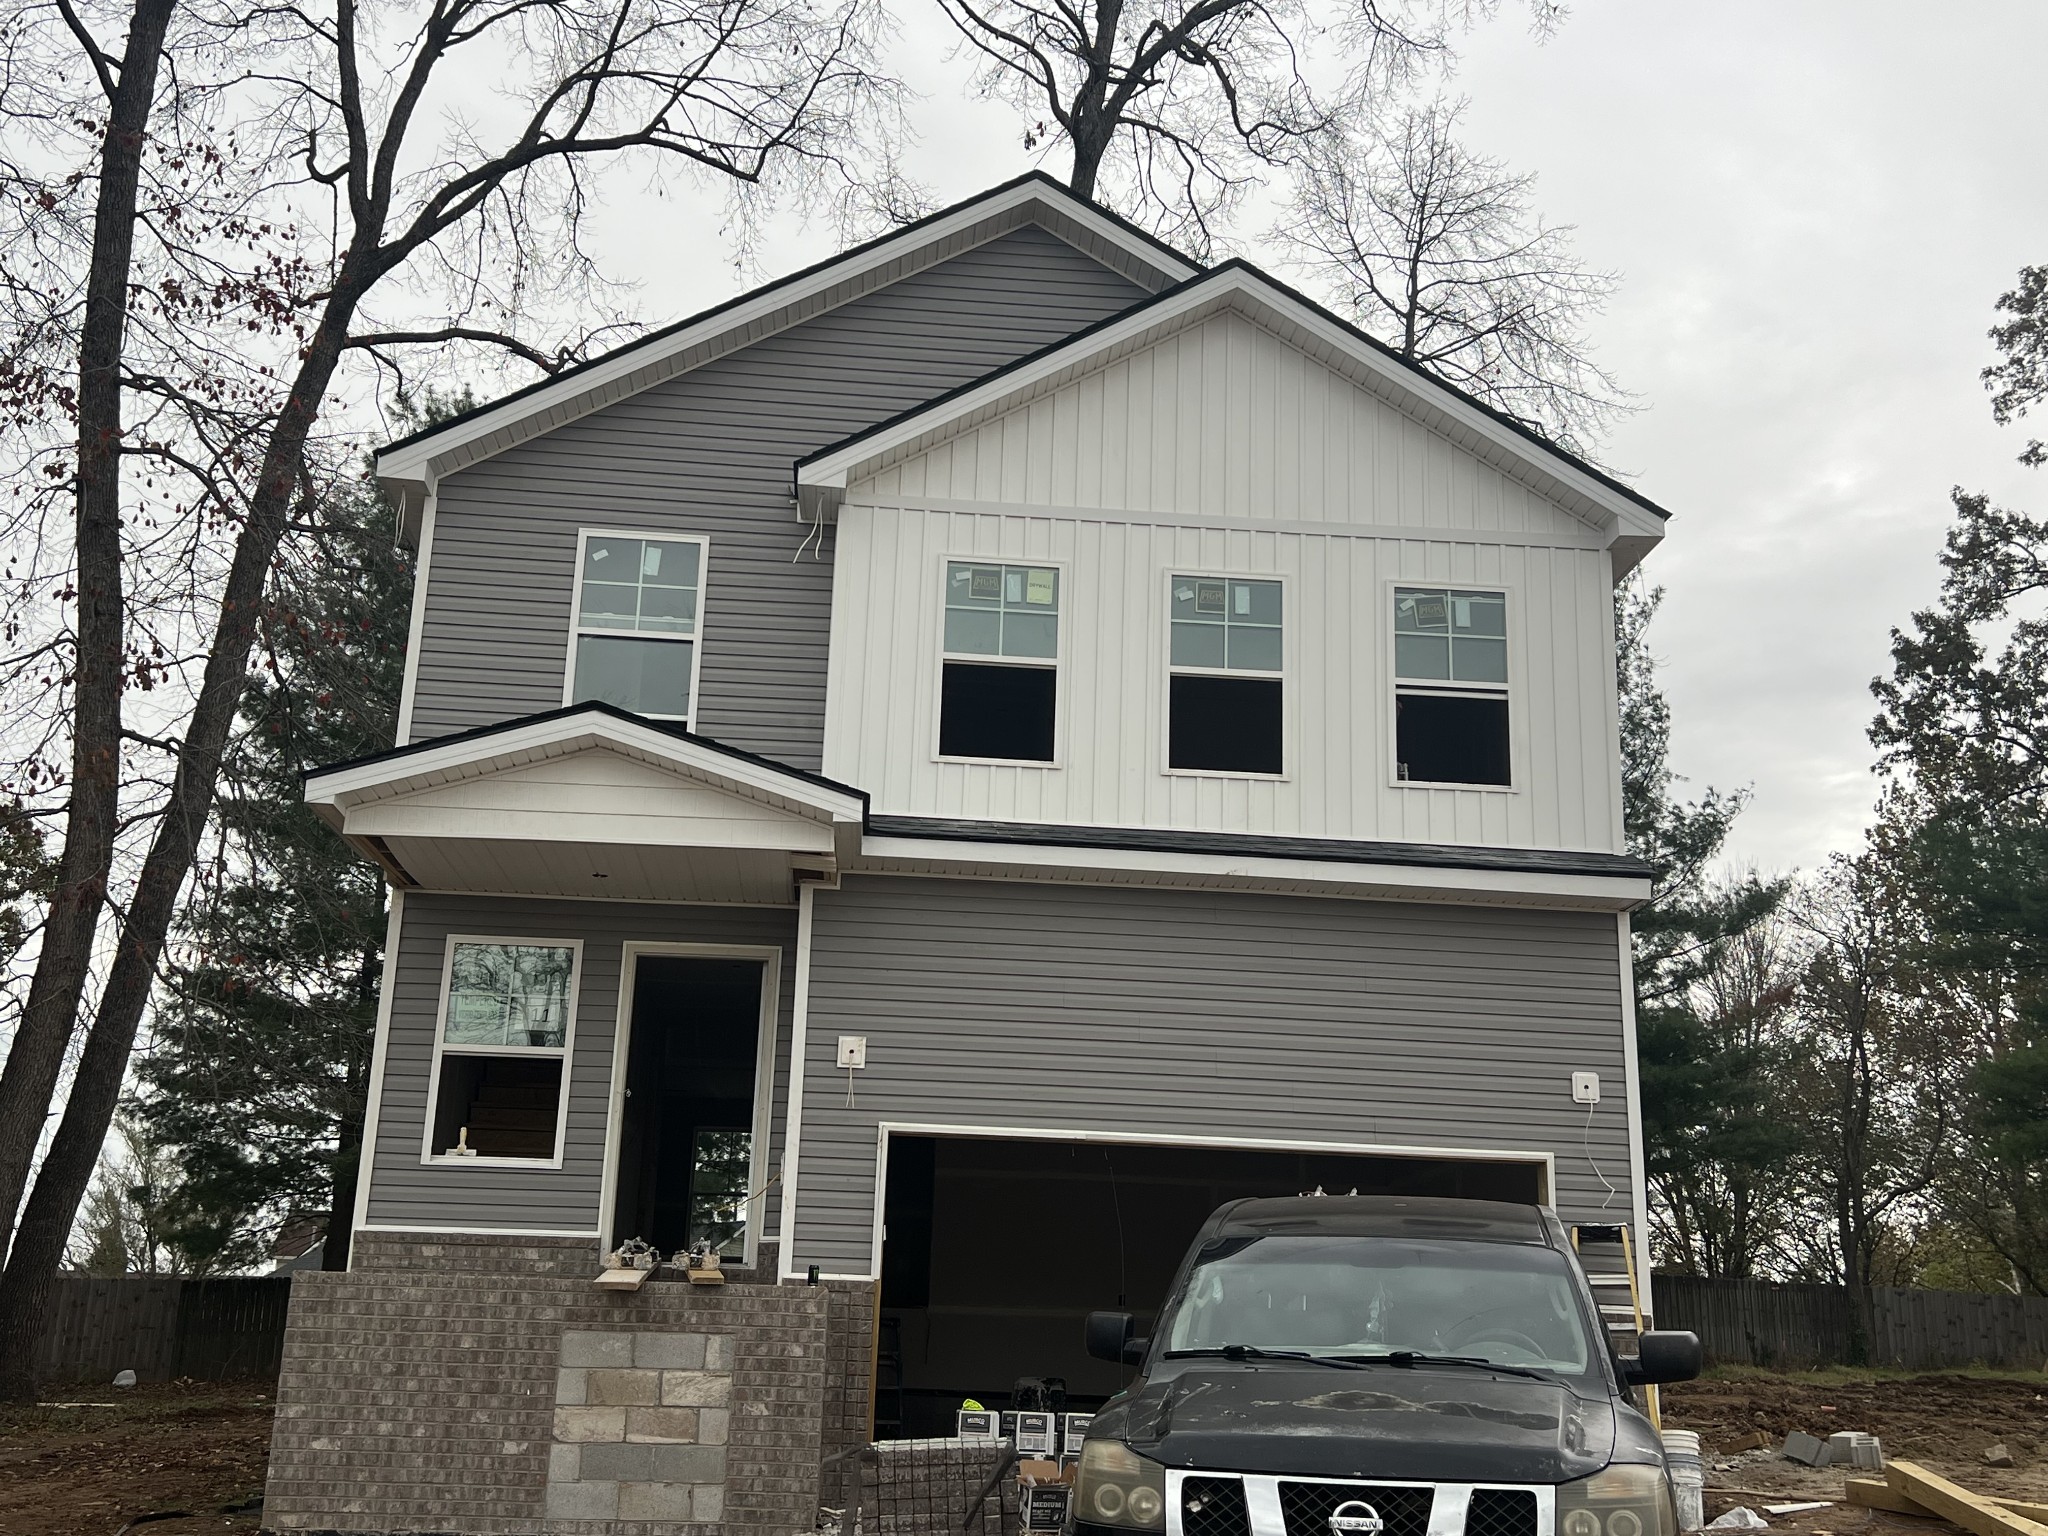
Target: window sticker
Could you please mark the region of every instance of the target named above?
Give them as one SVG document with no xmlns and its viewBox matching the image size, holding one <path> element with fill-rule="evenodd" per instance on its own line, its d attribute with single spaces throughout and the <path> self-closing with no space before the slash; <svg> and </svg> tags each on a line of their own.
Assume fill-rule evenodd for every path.
<svg viewBox="0 0 2048 1536">
<path fill-rule="evenodd" d="M 1002 598 L 1002 573 L 1000 567 L 970 567 L 966 572 L 969 582 L 969 596 L 977 600 L 998 601 Z"/>
<path fill-rule="evenodd" d="M 1054 601 L 1054 572 L 1049 569 L 1032 568 L 1026 574 L 1026 584 L 1025 601 L 1035 605 L 1051 605 Z"/>
<path fill-rule="evenodd" d="M 1224 614 L 1227 610 L 1226 599 L 1227 583 L 1220 581 L 1199 581 L 1195 584 L 1196 592 L 1196 610 L 1200 613 Z"/>
</svg>

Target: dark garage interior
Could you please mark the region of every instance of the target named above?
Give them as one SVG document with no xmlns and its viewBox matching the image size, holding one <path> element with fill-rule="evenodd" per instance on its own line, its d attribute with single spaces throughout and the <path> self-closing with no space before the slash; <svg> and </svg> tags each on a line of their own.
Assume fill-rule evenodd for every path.
<svg viewBox="0 0 2048 1536">
<path fill-rule="evenodd" d="M 876 1384 L 876 1437 L 894 1438 L 952 1434 L 956 1409 L 969 1397 L 992 1409 L 1008 1408 L 1013 1385 L 1022 1378 L 1063 1377 L 1072 1411 L 1087 1411 L 1121 1388 L 1124 1368 L 1088 1358 L 1082 1346 L 1083 1320 L 1091 1309 L 1128 1310 L 1147 1328 L 1195 1231 L 1215 1208 L 1230 1199 L 1311 1192 L 1474 1197 L 1536 1204 L 1543 1199 L 1541 1164 L 1090 1142 L 892 1136 L 889 1141 Z"/>
</svg>

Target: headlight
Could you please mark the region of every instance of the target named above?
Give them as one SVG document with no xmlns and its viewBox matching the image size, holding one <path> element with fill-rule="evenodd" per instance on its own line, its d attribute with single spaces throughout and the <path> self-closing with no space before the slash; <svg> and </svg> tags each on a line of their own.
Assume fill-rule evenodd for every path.
<svg viewBox="0 0 2048 1536">
<path fill-rule="evenodd" d="M 1613 1465 L 1592 1477 L 1559 1486 L 1556 1523 L 1559 1536 L 1677 1536 L 1677 1519 L 1667 1478 L 1659 1467 L 1644 1465 Z"/>
<path fill-rule="evenodd" d="M 1119 1441 L 1091 1439 L 1084 1443 L 1078 1468 L 1074 1496 L 1074 1517 L 1078 1522 L 1152 1531 L 1164 1530 L 1164 1467 L 1140 1457 Z"/>
</svg>

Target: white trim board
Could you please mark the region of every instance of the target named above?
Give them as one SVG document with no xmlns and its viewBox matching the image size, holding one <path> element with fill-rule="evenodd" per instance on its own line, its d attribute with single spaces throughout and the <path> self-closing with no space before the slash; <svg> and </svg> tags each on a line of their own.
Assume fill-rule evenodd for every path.
<svg viewBox="0 0 2048 1536">
<path fill-rule="evenodd" d="M 538 1237 L 597 1240 L 599 1234 L 595 1231 L 543 1228 L 448 1226 L 421 1225 L 414 1223 L 364 1223 L 357 1229 L 365 1231 L 435 1235 Z"/>
<path fill-rule="evenodd" d="M 1034 221 L 1033 212 L 1043 212 L 1047 232 L 1066 240 L 1059 223 L 1118 250 L 1128 261 L 1168 284 L 1185 281 L 1201 268 L 1143 237 L 1041 174 L 1032 174 L 678 326 L 665 336 L 621 349 L 542 387 L 525 391 L 436 431 L 383 450 L 376 457 L 376 475 L 402 497 L 401 538 L 410 531 L 407 511 L 430 477 L 452 473 L 803 320 Z"/>
<path fill-rule="evenodd" d="M 404 889 L 391 886 L 388 901 L 387 926 L 381 966 L 365 1114 L 359 1151 L 351 1231 L 373 1229 L 368 1219 L 372 1186 L 378 1163 L 377 1148 L 393 1003 L 394 978 L 403 931 Z M 350 1269 L 354 1268 L 354 1245 L 350 1245 Z"/>
<path fill-rule="evenodd" d="M 799 1278 L 792 1262 L 796 1241 L 801 1132 L 805 1091 L 805 1059 L 807 1047 L 808 1007 L 816 884 L 807 881 L 799 886 L 798 920 L 792 1015 L 791 1056 L 781 1174 L 780 1232 L 788 1239 L 778 1243 L 778 1278 L 785 1281 Z"/>
<path fill-rule="evenodd" d="M 871 1269 L 870 1274 L 826 1276 L 820 1278 L 875 1280 L 882 1272 L 889 1136 L 896 1134 L 952 1139 L 1011 1140 L 1193 1148 L 1216 1150 L 1294 1152 L 1423 1160 L 1541 1165 L 1542 1171 L 1542 1209 L 1555 1210 L 1555 1154 L 1531 1149 L 1480 1149 L 1281 1138 L 1231 1137 L 1168 1133 L 1143 1133 L 1064 1128 L 991 1126 L 987 1125 L 887 1120 L 877 1123 L 877 1162 L 872 1216 Z"/>
</svg>

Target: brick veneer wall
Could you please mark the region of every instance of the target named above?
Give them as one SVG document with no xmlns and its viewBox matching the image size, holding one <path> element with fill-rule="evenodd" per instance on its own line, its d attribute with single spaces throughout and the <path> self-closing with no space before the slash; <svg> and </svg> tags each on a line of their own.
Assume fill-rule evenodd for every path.
<svg viewBox="0 0 2048 1536">
<path fill-rule="evenodd" d="M 297 1273 L 280 1382 L 264 1523 L 275 1532 L 445 1532 L 463 1536 L 706 1536 L 712 1532 L 806 1532 L 814 1526 L 825 1416 L 832 1401 L 828 1341 L 837 1295 L 823 1288 L 738 1282 L 710 1289 L 657 1281 L 632 1294 L 595 1291 L 595 1247 L 590 1241 L 360 1233 L 350 1273 Z M 724 1450 L 717 1521 L 550 1518 L 545 1512 L 565 1333 L 719 1336 L 732 1339 L 730 1413 Z"/>
<path fill-rule="evenodd" d="M 873 1364 L 876 1286 L 861 1282 L 826 1282 L 829 1305 L 827 1344 L 827 1386 L 820 1447 L 826 1461 L 820 1494 L 825 1503 L 843 1509 L 850 1499 L 857 1464 L 845 1453 L 867 1443 L 871 1434 Z"/>
</svg>

